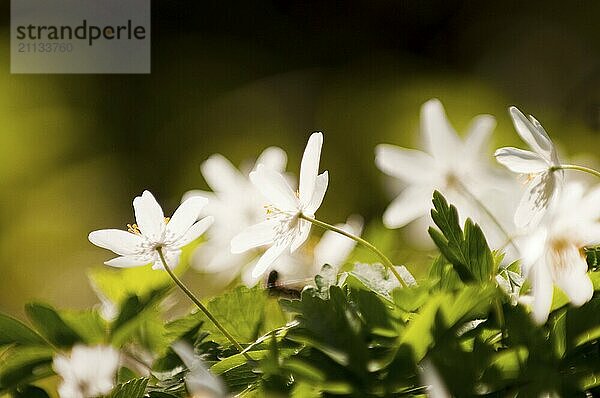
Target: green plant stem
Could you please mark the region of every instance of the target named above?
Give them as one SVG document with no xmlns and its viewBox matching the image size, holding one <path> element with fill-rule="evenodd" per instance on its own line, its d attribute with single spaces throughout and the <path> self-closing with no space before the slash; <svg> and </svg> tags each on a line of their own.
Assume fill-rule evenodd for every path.
<svg viewBox="0 0 600 398">
<path fill-rule="evenodd" d="M 505 324 L 504 311 L 503 313 L 502 303 L 500 299 L 495 299 L 494 304 L 496 314 L 501 331 L 502 338 L 503 342 L 504 342 L 507 337 L 507 333 Z"/>
<path fill-rule="evenodd" d="M 163 265 L 168 274 L 175 283 L 191 300 L 209 319 L 223 334 L 249 361 L 254 361 L 250 356 L 237 341 L 220 323 L 212 314 L 201 302 L 184 284 L 174 273 L 170 268 L 167 263 L 161 247 L 156 248 Z"/>
<path fill-rule="evenodd" d="M 324 229 L 329 230 L 335 232 L 355 241 L 371 251 L 377 255 L 382 261 L 384 266 L 392 272 L 403 288 L 407 288 L 408 286 L 402 278 L 391 261 L 378 249 L 373 245 L 367 241 L 359 237 L 341 229 L 329 224 L 313 218 L 308 217 L 300 213 L 298 217 L 305 220 L 310 222 L 315 225 Z"/>
<path fill-rule="evenodd" d="M 600 178 L 600 171 L 595 170 L 587 167 L 575 165 L 565 164 L 567 165 L 562 165 L 554 166 L 550 168 L 550 171 L 563 170 L 574 170 L 584 172 L 595 176 L 599 178 Z"/>
<path fill-rule="evenodd" d="M 520 251 L 516 244 L 514 243 L 513 238 L 504 227 L 501 223 L 495 216 L 492 211 L 487 208 L 483 202 L 468 190 L 466 186 L 459 181 L 457 183 L 460 189 L 464 194 L 469 199 L 485 212 L 488 217 L 496 226 L 501 233 L 504 234 L 508 241 L 504 245 L 509 244 L 513 246 L 518 253 L 520 253 Z"/>
</svg>

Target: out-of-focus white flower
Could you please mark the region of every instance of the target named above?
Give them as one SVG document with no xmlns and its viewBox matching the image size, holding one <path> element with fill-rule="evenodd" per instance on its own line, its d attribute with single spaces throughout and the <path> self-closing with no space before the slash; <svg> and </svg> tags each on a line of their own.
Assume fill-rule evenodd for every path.
<svg viewBox="0 0 600 398">
<path fill-rule="evenodd" d="M 284 172 L 287 161 L 287 155 L 282 149 L 275 147 L 269 147 L 263 151 L 256 161 L 251 170 L 245 171 L 236 169 L 223 155 L 215 154 L 208 158 L 201 166 L 202 173 L 212 192 L 196 190 L 190 191 L 183 196 L 183 200 L 197 196 L 209 198 L 207 206 L 202 210 L 201 215 L 215 215 L 215 222 L 207 233 L 209 239 L 195 250 L 192 256 L 192 266 L 199 271 L 211 273 L 227 272 L 231 279 L 235 278 L 243 267 L 251 262 L 256 253 L 231 253 L 230 247 L 231 241 L 235 236 L 246 228 L 263 220 L 265 215 L 264 198 L 248 178 L 248 172 L 255 170 L 259 164 L 271 170 L 278 172 Z"/>
<path fill-rule="evenodd" d="M 116 373 L 119 362 L 119 352 L 113 348 L 108 346 L 95 346 L 91 347 L 80 345 L 75 345 L 69 356 L 57 355 L 53 361 L 53 368 L 58 375 L 62 378 L 62 382 L 59 387 L 58 391 L 61 398 L 86 398 L 97 397 L 109 393 L 114 386 Z"/>
<path fill-rule="evenodd" d="M 452 398 L 446 387 L 442 379 L 434 365 L 428 360 L 424 360 L 422 364 L 422 370 L 421 375 L 422 383 L 427 386 L 427 396 L 430 398 Z"/>
<path fill-rule="evenodd" d="M 276 270 L 279 276 L 278 281 L 291 288 L 301 288 L 314 282 L 314 277 L 321 272 L 323 265 L 329 264 L 336 274 L 356 245 L 355 241 L 347 238 L 333 231 L 327 230 L 323 234 L 318 242 L 312 248 L 309 243 L 293 253 L 283 253 L 267 270 Z M 358 216 L 351 216 L 345 224 L 337 224 L 336 227 L 357 236 L 361 235 L 363 224 L 362 218 Z M 259 281 L 260 277 L 253 277 L 251 272 L 244 272 L 242 279 L 247 286 L 253 286 Z"/>
<path fill-rule="evenodd" d="M 222 398 L 226 397 L 226 393 L 225 388 L 221 380 L 212 374 L 205 366 L 201 359 L 195 356 L 192 347 L 182 341 L 178 341 L 172 345 L 173 351 L 178 355 L 189 370 L 189 372 L 185 377 L 185 382 L 189 393 L 191 394 L 191 398 Z"/>
<path fill-rule="evenodd" d="M 389 270 L 379 263 L 372 264 L 356 263 L 352 272 L 352 273 L 362 280 L 364 284 L 374 291 L 384 296 L 389 297 L 394 289 L 401 286 L 399 281 Z M 407 286 L 416 286 L 417 283 L 415 278 L 405 266 L 395 266 L 396 270 Z"/>
<path fill-rule="evenodd" d="M 300 171 L 299 188 L 297 194 L 290 186 L 283 175 L 262 165 L 258 166 L 256 171 L 250 172 L 250 179 L 255 186 L 263 195 L 269 203 L 266 220 L 249 227 L 233 238 L 231 242 L 231 252 L 236 253 L 241 253 L 254 248 L 267 245 L 272 245 L 261 257 L 251 273 L 254 278 L 261 276 L 277 258 L 281 256 L 287 248 L 291 254 L 295 251 L 308 239 L 312 223 L 301 218 L 301 215 L 312 218 L 322 202 L 328 185 L 328 172 L 318 174 L 323 135 L 319 132 L 311 135 L 309 139 L 302 159 Z"/>
<path fill-rule="evenodd" d="M 461 140 L 448 121 L 443 106 L 439 100 L 433 98 L 423 105 L 421 111 L 421 129 L 425 143 L 425 151 L 404 148 L 387 144 L 381 144 L 376 147 L 376 165 L 383 172 L 402 181 L 406 186 L 396 199 L 391 203 L 384 213 L 383 222 L 389 228 L 399 228 L 429 213 L 433 191 L 438 190 L 452 203 L 460 209 L 461 218 L 471 217 L 477 220 L 487 234 L 489 230 L 495 231 L 495 226 L 484 227 L 490 220 L 483 215 L 479 216 L 481 211 L 465 191 L 490 205 L 494 198 L 487 199 L 490 191 L 499 184 L 499 178 L 490 172 L 489 166 L 484 158 L 485 151 L 488 139 L 495 125 L 495 119 L 489 115 L 480 115 L 472 120 L 466 139 Z"/>
<path fill-rule="evenodd" d="M 553 211 L 548 214 L 547 221 L 541 224 L 533 231 L 522 246 L 524 273 L 531 282 L 533 299 L 532 303 L 534 319 L 540 324 L 546 321 L 551 307 L 554 283 L 564 291 L 573 305 L 580 306 L 590 300 L 593 294 L 593 286 L 587 274 L 588 267 L 582 249 L 587 246 L 600 244 L 600 186 L 584 195 L 584 187 L 576 182 L 566 186 L 564 192 Z"/>
<path fill-rule="evenodd" d="M 513 172 L 526 175 L 529 180 L 514 217 L 515 224 L 519 227 L 532 227 L 538 224 L 548 209 L 554 202 L 560 189 L 564 172 L 553 168 L 560 165 L 556 150 L 550 138 L 539 122 L 531 115 L 528 120 L 516 107 L 511 107 L 509 111 L 518 134 L 528 145 L 531 151 L 510 147 L 500 148 L 495 153 L 496 160 Z"/>
<path fill-rule="evenodd" d="M 120 256 L 106 262 L 104 264 L 115 267 L 134 267 L 153 263 L 153 269 L 164 269 L 163 264 L 156 249 L 161 248 L 169 267 L 173 268 L 178 264 L 181 248 L 192 242 L 204 233 L 213 222 L 213 217 L 206 217 L 197 221 L 201 210 L 209 200 L 202 197 L 189 198 L 181 204 L 170 219 L 166 218 L 160 205 L 149 191 L 144 191 L 142 195 L 135 198 L 133 202 L 137 224 L 129 225 L 129 230 L 106 229 L 91 232 L 88 238 L 93 244 L 112 251 Z"/>
</svg>

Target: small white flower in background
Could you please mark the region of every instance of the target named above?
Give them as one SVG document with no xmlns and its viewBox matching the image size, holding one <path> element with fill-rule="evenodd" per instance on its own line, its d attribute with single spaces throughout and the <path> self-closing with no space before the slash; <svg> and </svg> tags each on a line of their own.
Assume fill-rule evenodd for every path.
<svg viewBox="0 0 600 398">
<path fill-rule="evenodd" d="M 225 388 L 221 380 L 212 374 L 206 367 L 200 358 L 195 356 L 192 347 L 182 341 L 178 341 L 172 345 L 173 351 L 178 355 L 189 370 L 189 372 L 185 377 L 186 386 L 192 398 L 222 398 L 226 397 Z"/>
<path fill-rule="evenodd" d="M 115 385 L 115 378 L 119 363 L 119 352 L 114 348 L 107 346 L 95 346 L 91 347 L 80 345 L 74 345 L 69 356 L 59 355 L 55 356 L 53 363 L 53 368 L 58 375 L 62 378 L 58 391 L 61 398 L 86 398 L 97 397 L 109 393 Z"/>
<path fill-rule="evenodd" d="M 528 145 L 531 151 L 510 147 L 499 148 L 495 153 L 497 161 L 515 173 L 526 175 L 528 179 L 527 187 L 514 216 L 514 222 L 519 227 L 533 227 L 538 224 L 548 209 L 553 203 L 558 195 L 564 174 L 562 170 L 552 170 L 560 164 L 556 150 L 550 138 L 539 122 L 531 115 L 529 120 L 515 107 L 511 107 L 509 111 L 518 134 Z"/>
<path fill-rule="evenodd" d="M 388 207 L 383 216 L 383 221 L 387 228 L 399 228 L 430 213 L 432 193 L 437 189 L 452 203 L 460 209 L 461 218 L 472 217 L 482 226 L 486 235 L 497 232 L 495 226 L 489 224 L 489 220 L 481 211 L 463 192 L 466 187 L 472 195 L 483 201 L 494 210 L 492 204 L 505 207 L 509 201 L 498 199 L 502 192 L 509 189 L 498 189 L 504 182 L 490 170 L 484 155 L 490 134 L 495 126 L 495 119 L 488 115 L 479 115 L 472 120 L 465 140 L 461 140 L 448 121 L 443 106 L 439 100 L 433 98 L 423 105 L 421 111 L 421 130 L 424 138 L 425 151 L 404 148 L 387 144 L 381 144 L 376 147 L 376 165 L 381 171 L 405 183 L 406 187 Z"/>
<path fill-rule="evenodd" d="M 443 380 L 434 365 L 430 362 L 431 361 L 427 359 L 422 362 L 421 367 L 421 380 L 423 384 L 427 386 L 427 396 L 430 398 L 451 398 L 451 395 L 448 391 Z"/>
<path fill-rule="evenodd" d="M 328 185 L 328 172 L 318 174 L 323 135 L 319 132 L 311 135 L 309 139 L 302 159 L 300 171 L 299 188 L 296 194 L 283 175 L 262 165 L 258 165 L 257 170 L 250 173 L 250 179 L 255 186 L 263 195 L 269 204 L 267 210 L 267 219 L 246 229 L 232 239 L 231 244 L 231 252 L 236 253 L 241 253 L 254 248 L 267 245 L 272 245 L 261 257 L 251 273 L 254 278 L 258 277 L 265 273 L 269 266 L 287 250 L 292 253 L 306 241 L 310 233 L 311 223 L 299 217 L 301 215 L 312 218 L 322 202 Z"/>
<path fill-rule="evenodd" d="M 314 277 L 321 272 L 323 265 L 328 264 L 337 273 L 356 245 L 355 241 L 347 238 L 335 232 L 326 230 L 313 248 L 309 243 L 293 253 L 284 253 L 267 269 L 277 271 L 279 276 L 278 281 L 287 287 L 296 288 L 301 288 L 307 285 L 314 284 Z M 357 236 L 361 236 L 363 224 L 362 216 L 351 216 L 345 224 L 337 224 L 336 227 Z M 260 280 L 260 276 L 254 278 L 251 271 L 242 274 L 242 281 L 248 286 L 253 286 Z"/>
<path fill-rule="evenodd" d="M 213 217 L 207 217 L 197 221 L 201 210 L 209 200 L 201 197 L 190 198 L 182 203 L 170 219 L 165 218 L 161 207 L 149 191 L 144 191 L 142 195 L 135 198 L 133 202 L 137 224 L 130 225 L 128 231 L 113 229 L 100 230 L 91 232 L 88 238 L 95 245 L 110 250 L 120 256 L 105 262 L 106 265 L 117 267 L 134 267 L 153 263 L 153 269 L 164 269 L 157 250 L 161 248 L 169 267 L 174 268 L 178 263 L 182 248 L 198 238 L 209 228 L 213 221 Z"/>
<path fill-rule="evenodd" d="M 352 274 L 356 275 L 364 284 L 372 290 L 384 296 L 389 297 L 392 291 L 396 288 L 401 286 L 397 278 L 385 267 L 380 263 L 371 264 L 357 263 L 354 267 Z M 405 266 L 394 266 L 397 272 L 408 286 L 416 286 L 417 283 L 415 278 Z"/>
<path fill-rule="evenodd" d="M 582 185 L 575 183 L 567 185 L 556 206 L 548 215 L 546 220 L 533 231 L 521 247 L 522 248 L 524 273 L 531 282 L 533 317 L 540 324 L 546 321 L 551 307 L 554 283 L 564 291 L 573 305 L 580 306 L 590 300 L 593 294 L 593 286 L 587 272 L 588 268 L 582 248 L 600 244 L 600 186 L 585 194 Z"/>
<path fill-rule="evenodd" d="M 190 191 L 183 195 L 183 200 L 197 196 L 205 197 L 209 199 L 207 206 L 202 209 L 201 215 L 215 215 L 215 222 L 207 233 L 210 239 L 195 250 L 192 256 L 192 266 L 199 271 L 210 273 L 219 273 L 225 271 L 230 279 L 235 278 L 243 267 L 250 263 L 255 254 L 250 252 L 238 254 L 231 253 L 230 247 L 231 241 L 235 236 L 246 228 L 263 220 L 265 215 L 264 198 L 251 182 L 248 176 L 248 172 L 253 171 L 260 164 L 276 172 L 284 172 L 287 161 L 287 155 L 282 149 L 275 147 L 269 147 L 262 152 L 250 170 L 236 169 L 234 165 L 221 155 L 217 154 L 210 156 L 201 166 L 201 171 L 212 192 L 196 190 Z"/>
</svg>

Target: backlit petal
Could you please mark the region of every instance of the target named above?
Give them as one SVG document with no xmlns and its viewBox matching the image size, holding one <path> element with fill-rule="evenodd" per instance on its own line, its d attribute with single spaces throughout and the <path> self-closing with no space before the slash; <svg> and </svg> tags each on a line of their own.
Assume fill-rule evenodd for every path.
<svg viewBox="0 0 600 398">
<path fill-rule="evenodd" d="M 297 210 L 298 204 L 298 200 L 294 192 L 283 175 L 275 171 L 269 169 L 262 165 L 259 165 L 256 171 L 250 173 L 250 179 L 254 185 L 265 198 L 269 202 L 280 210 L 289 211 Z"/>
<path fill-rule="evenodd" d="M 214 154 L 201 164 L 201 170 L 203 177 L 214 192 L 223 193 L 234 191 L 244 182 L 245 178 L 231 162 L 223 156 L 219 154 Z"/>
<path fill-rule="evenodd" d="M 499 163 L 516 173 L 531 174 L 541 173 L 549 168 L 549 163 L 539 155 L 533 152 L 511 147 L 505 147 L 497 150 L 494 155 Z"/>
<path fill-rule="evenodd" d="M 515 128 L 520 137 L 527 143 L 532 150 L 540 155 L 549 162 L 553 162 L 553 152 L 555 152 L 553 144 L 545 131 L 541 128 L 536 128 L 536 126 L 541 127 L 535 119 L 530 120 L 514 106 L 509 108 L 509 111 Z"/>
<path fill-rule="evenodd" d="M 532 227 L 538 224 L 553 201 L 558 188 L 556 179 L 554 173 L 548 172 L 537 174 L 526 188 L 515 214 L 514 220 L 517 227 Z"/>
<path fill-rule="evenodd" d="M 116 229 L 105 229 L 91 232 L 88 237 L 91 243 L 97 246 L 110 250 L 119 255 L 130 255 L 139 253 L 141 250 L 141 246 L 143 242 L 143 238 L 136 234 Z"/>
<path fill-rule="evenodd" d="M 252 278 L 258 278 L 263 275 L 278 257 L 282 255 L 283 251 L 286 249 L 286 245 L 273 245 L 263 254 L 257 263 L 254 267 L 252 271 Z"/>
<path fill-rule="evenodd" d="M 455 131 L 449 122 L 442 104 L 438 99 L 431 99 L 424 104 L 421 109 L 421 127 L 424 138 L 427 151 L 437 160 L 447 165 L 453 163 L 460 154 L 461 142 Z"/>
<path fill-rule="evenodd" d="M 105 262 L 105 264 L 113 267 L 122 268 L 127 268 L 146 265 L 153 261 L 147 257 L 143 256 L 121 256 L 112 259 Z"/>
<path fill-rule="evenodd" d="M 397 198 L 393 200 L 386 210 L 383 216 L 383 221 L 387 228 L 398 228 L 405 225 L 419 217 L 427 215 L 431 206 L 430 203 L 433 192 L 433 189 L 428 187 L 412 186 L 403 190 Z"/>
<path fill-rule="evenodd" d="M 165 224 L 164 214 L 162 209 L 152 194 L 146 190 L 142 195 L 135 198 L 133 204 L 137 225 L 142 234 L 152 240 L 156 241 L 161 238 Z"/>
<path fill-rule="evenodd" d="M 291 243 L 290 248 L 290 252 L 294 252 L 304 243 L 305 243 L 309 236 L 312 224 L 308 221 L 301 219 L 298 222 L 298 232 L 297 234 Z"/>
<path fill-rule="evenodd" d="M 183 236 L 197 220 L 203 207 L 208 203 L 208 199 L 201 196 L 193 196 L 184 201 L 176 210 L 166 227 L 168 237 L 173 240 L 177 240 Z"/>
<path fill-rule="evenodd" d="M 300 200 L 304 203 L 308 203 L 311 199 L 314 191 L 318 173 L 322 146 L 323 142 L 323 134 L 320 132 L 316 132 L 311 135 L 306 146 L 302 159 L 300 168 L 299 191 Z"/>
<path fill-rule="evenodd" d="M 430 178 L 434 161 L 430 155 L 421 151 L 385 144 L 381 144 L 376 147 L 376 154 L 375 163 L 380 170 L 389 175 L 405 181 L 414 182 Z"/>
<path fill-rule="evenodd" d="M 261 164 L 270 169 L 275 171 L 282 172 L 285 170 L 287 162 L 287 155 L 285 151 L 278 147 L 268 147 L 262 152 L 256 161 L 255 165 Z"/>
<path fill-rule="evenodd" d="M 262 222 L 251 226 L 247 228 L 234 237 L 231 242 L 231 253 L 241 253 L 251 249 L 272 243 L 275 236 L 275 228 L 279 222 L 275 220 L 266 220 Z"/>
<path fill-rule="evenodd" d="M 313 216 L 321 205 L 323 201 L 328 185 L 328 173 L 327 171 L 317 176 L 315 187 L 312 197 L 310 199 L 309 203 L 307 203 L 304 210 L 306 215 Z"/>
<path fill-rule="evenodd" d="M 539 261 L 531 270 L 530 279 L 532 284 L 533 304 L 533 317 L 537 324 L 544 324 L 548 317 L 552 302 L 553 292 L 553 284 L 551 276 L 543 261 Z"/>
<path fill-rule="evenodd" d="M 193 224 L 183 235 L 180 239 L 173 243 L 173 248 L 179 248 L 183 247 L 197 239 L 212 225 L 214 221 L 214 217 L 208 216 Z"/>
</svg>

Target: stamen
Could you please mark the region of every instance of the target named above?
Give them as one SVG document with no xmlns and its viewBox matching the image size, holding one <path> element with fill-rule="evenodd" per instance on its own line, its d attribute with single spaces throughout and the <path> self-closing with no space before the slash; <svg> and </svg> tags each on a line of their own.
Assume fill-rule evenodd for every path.
<svg viewBox="0 0 600 398">
<path fill-rule="evenodd" d="M 128 230 L 128 232 L 139 235 L 141 235 L 141 233 L 138 226 L 134 223 L 135 224 L 127 224 Z"/>
</svg>

